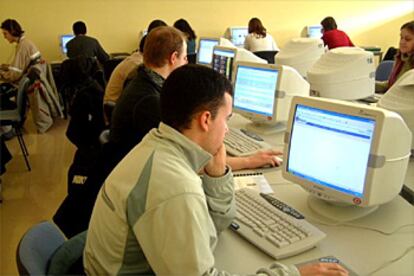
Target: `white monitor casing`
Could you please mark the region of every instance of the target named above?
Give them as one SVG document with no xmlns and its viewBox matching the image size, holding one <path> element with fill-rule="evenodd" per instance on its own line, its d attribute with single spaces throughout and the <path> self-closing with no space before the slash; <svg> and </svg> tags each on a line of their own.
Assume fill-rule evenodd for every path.
<svg viewBox="0 0 414 276">
<path fill-rule="evenodd" d="M 307 79 L 311 86 L 311 94 L 316 96 L 346 100 L 356 100 L 365 98 L 374 94 L 375 88 L 375 67 L 373 59 L 373 53 L 356 47 L 339 47 L 326 52 L 309 70 L 307 74 Z"/>
<path fill-rule="evenodd" d="M 312 65 L 325 53 L 324 45 L 322 40 L 318 38 L 294 38 L 289 41 L 275 56 L 275 63 L 281 65 L 285 65 L 290 66 L 294 68 L 304 77 L 306 77 L 307 72 Z"/>
<path fill-rule="evenodd" d="M 411 132 L 414 133 L 414 69 L 408 71 L 395 82 L 390 88 L 381 98 L 378 102 L 377 106 L 396 112 L 403 118 Z M 411 149 L 414 150 L 414 138 L 411 143 Z"/>
</svg>

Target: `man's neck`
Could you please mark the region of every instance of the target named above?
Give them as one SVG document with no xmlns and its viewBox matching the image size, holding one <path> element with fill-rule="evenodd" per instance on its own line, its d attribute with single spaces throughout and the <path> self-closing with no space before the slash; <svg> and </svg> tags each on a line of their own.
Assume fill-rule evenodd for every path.
<svg viewBox="0 0 414 276">
<path fill-rule="evenodd" d="M 156 67 L 147 66 L 147 67 L 161 76 L 165 79 L 168 77 L 171 72 L 168 66 L 169 65 L 164 65 L 166 66 L 155 68 Z"/>
</svg>

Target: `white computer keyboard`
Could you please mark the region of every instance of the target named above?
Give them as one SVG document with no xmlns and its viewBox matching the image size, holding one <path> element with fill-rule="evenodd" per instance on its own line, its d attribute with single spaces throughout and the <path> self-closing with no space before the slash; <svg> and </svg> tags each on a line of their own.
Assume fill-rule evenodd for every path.
<svg viewBox="0 0 414 276">
<path fill-rule="evenodd" d="M 317 243 L 327 236 L 327 235 L 305 220 L 305 218 L 297 211 L 291 207 L 268 194 L 264 195 L 252 189 L 245 188 L 236 191 L 236 199 L 237 211 L 236 218 L 231 225 L 231 228 L 248 240 L 260 249 L 274 258 L 279 259 L 295 255 L 311 248 L 315 247 Z"/>
<path fill-rule="evenodd" d="M 228 153 L 234 156 L 245 156 L 250 155 L 258 151 L 258 150 L 267 149 L 271 148 L 271 146 L 265 142 L 264 142 L 262 138 L 252 133 L 242 129 L 233 128 L 229 128 L 229 132 L 226 135 L 224 141 Z"/>
</svg>

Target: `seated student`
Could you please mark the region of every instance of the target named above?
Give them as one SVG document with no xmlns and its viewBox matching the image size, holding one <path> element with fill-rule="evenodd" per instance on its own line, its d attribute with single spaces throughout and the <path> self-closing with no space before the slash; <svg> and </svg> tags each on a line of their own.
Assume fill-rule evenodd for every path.
<svg viewBox="0 0 414 276">
<path fill-rule="evenodd" d="M 109 55 L 105 51 L 100 44 L 97 39 L 86 35 L 87 31 L 87 28 L 85 23 L 81 21 L 78 21 L 73 24 L 73 30 L 75 37 L 69 41 L 66 45 L 67 49 L 67 54 L 68 58 L 76 58 L 77 56 L 92 57 L 96 57 L 101 64 L 102 64 L 109 59 Z"/>
<path fill-rule="evenodd" d="M 197 37 L 194 31 L 191 27 L 189 23 L 184 19 L 180 19 L 175 22 L 173 26 L 184 33 L 187 39 L 187 55 L 195 54 L 196 52 L 196 39 Z"/>
<path fill-rule="evenodd" d="M 257 18 L 253 18 L 249 20 L 248 29 L 248 34 L 245 39 L 244 48 L 252 52 L 263 51 L 279 51 L 276 42 L 270 34 L 266 32 L 266 28 L 263 26 L 261 21 Z"/>
<path fill-rule="evenodd" d="M 186 56 L 186 42 L 181 32 L 174 28 L 170 27 L 159 27 L 149 32 L 144 51 L 144 64 L 138 67 L 137 75 L 124 90 L 119 99 L 112 114 L 109 141 L 115 144 L 125 154 L 141 141 L 144 136 L 153 128 L 157 127 L 160 121 L 160 113 L 159 100 L 161 88 L 168 75 L 177 68 L 187 63 Z M 255 168 L 265 165 L 277 166 L 279 163 L 274 156 L 282 153 L 269 150 L 258 153 L 252 156 L 236 158 L 232 157 L 228 159 L 233 169 Z M 159 48 L 159 46 L 162 40 L 163 48 Z"/>
<path fill-rule="evenodd" d="M 325 46 L 327 46 L 329 50 L 330 49 L 347 46 L 349 47 L 353 47 L 354 45 L 346 33 L 342 31 L 337 29 L 337 25 L 335 20 L 334 18 L 329 16 L 329 17 L 324 18 L 321 22 L 322 28 L 323 26 L 322 33 L 322 39 L 324 42 Z"/>
<path fill-rule="evenodd" d="M 109 79 L 105 89 L 104 103 L 111 102 L 116 103 L 121 94 L 127 80 L 131 80 L 136 74 L 136 70 L 143 61 L 143 57 L 141 52 L 137 51 L 126 58 L 119 63 L 114 69 Z"/>
<path fill-rule="evenodd" d="M 13 109 L 16 107 L 15 102 L 11 101 L 10 97 L 14 95 L 6 93 L 17 88 L 20 80 L 31 64 L 40 59 L 41 55 L 35 44 L 30 40 L 26 38 L 20 24 L 15 19 L 8 19 L 2 22 L 1 27 L 4 38 L 10 43 L 15 43 L 17 44 L 15 53 L 12 62 L 9 64 L 2 64 L 0 68 L 0 91 L 0 110 Z M 6 131 L 10 131 L 10 126 Z"/>
<path fill-rule="evenodd" d="M 222 140 L 228 130 L 227 123 L 232 113 L 232 85 L 226 78 L 211 69 L 197 65 L 186 65 L 172 72 L 164 84 L 161 94 L 161 124 L 146 135 L 142 142 L 127 155 L 106 180 L 98 195 L 89 226 L 83 258 L 85 270 L 88 275 L 119 274 L 194 275 L 230 275 L 226 272 L 217 270 L 214 266 L 214 249 L 218 242 L 218 234 L 229 226 L 235 215 L 234 185 L 231 168 L 226 165 L 226 150 Z M 347 275 L 346 271 L 337 264 L 312 264 L 298 268 L 274 262 L 271 268 L 259 269 L 258 275 L 319 275 L 324 272 L 328 275 Z"/>
<path fill-rule="evenodd" d="M 384 93 L 406 72 L 414 68 L 414 21 L 410 21 L 402 25 L 400 29 L 400 36 L 399 49 L 396 54 L 394 58 L 395 62 L 388 81 L 377 81 L 375 87 L 376 92 Z"/>
<path fill-rule="evenodd" d="M 163 21 L 158 19 L 154 20 L 149 24 L 149 25 L 147 29 L 147 34 L 144 36 L 142 38 L 139 44 L 139 49 L 138 49 L 142 54 L 144 51 L 144 46 L 147 35 L 151 32 L 150 31 L 157 27 L 166 26 L 168 25 Z"/>
<path fill-rule="evenodd" d="M 24 32 L 19 24 L 16 20 L 12 19 L 8 19 L 2 22 L 1 27 L 4 38 L 10 43 L 16 43 L 17 45 L 13 60 L 10 64 L 2 64 L 0 70 L 0 80 L 11 84 L 17 87 L 20 80 L 24 73 L 28 68 L 30 64 L 40 58 L 40 53 L 38 49 L 34 43 L 25 37 Z"/>
</svg>

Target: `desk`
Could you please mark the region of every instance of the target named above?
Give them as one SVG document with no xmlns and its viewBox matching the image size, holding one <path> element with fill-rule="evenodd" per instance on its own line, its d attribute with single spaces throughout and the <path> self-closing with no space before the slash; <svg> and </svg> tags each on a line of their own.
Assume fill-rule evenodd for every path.
<svg viewBox="0 0 414 276">
<path fill-rule="evenodd" d="M 304 214 L 308 221 L 327 233 L 327 237 L 315 248 L 293 257 L 281 260 L 284 264 L 292 264 L 299 263 L 329 255 L 334 255 L 359 274 L 364 275 L 376 269 L 386 262 L 398 257 L 408 248 L 414 245 L 414 227 L 408 227 L 389 236 L 384 235 L 368 230 L 342 226 L 325 226 L 313 221 L 312 217 L 322 219 L 308 208 L 307 203 L 308 194 L 298 185 L 288 182 L 281 177 L 281 168 L 269 170 L 265 174 L 272 186 L 276 197 L 287 203 Z M 234 273 L 253 273 L 260 267 L 266 267 L 275 260 L 265 254 L 235 233 L 228 229 L 221 234 L 219 242 L 215 251 L 216 267 Z M 390 231 L 399 226 L 414 223 L 414 208 L 405 200 L 398 195 L 394 200 L 381 206 L 373 213 L 364 218 L 351 222 L 355 225 L 367 226 L 386 231 Z M 412 250 L 398 261 L 377 272 L 373 275 L 414 275 L 414 250 Z M 272 137 L 263 136 L 265 140 L 278 148 L 283 140 L 283 134 L 277 134 Z M 243 119 L 235 115 L 230 122 L 230 126 L 239 127 L 243 126 Z"/>
</svg>

